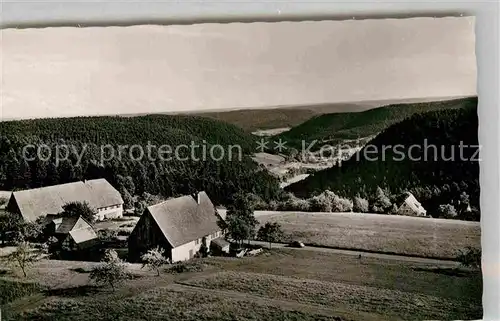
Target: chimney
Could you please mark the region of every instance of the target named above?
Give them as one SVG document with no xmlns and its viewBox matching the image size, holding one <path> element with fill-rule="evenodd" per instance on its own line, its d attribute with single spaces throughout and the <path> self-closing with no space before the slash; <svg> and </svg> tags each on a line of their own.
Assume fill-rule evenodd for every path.
<svg viewBox="0 0 500 321">
<path fill-rule="evenodd" d="M 197 203 L 199 206 L 200 202 L 200 193 L 198 192 L 194 193 L 191 194 L 191 195 Z"/>
</svg>

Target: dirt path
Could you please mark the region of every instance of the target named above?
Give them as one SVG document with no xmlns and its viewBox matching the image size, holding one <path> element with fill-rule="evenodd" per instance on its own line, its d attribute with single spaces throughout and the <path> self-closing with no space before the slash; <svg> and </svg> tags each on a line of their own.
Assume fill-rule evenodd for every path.
<svg viewBox="0 0 500 321">
<path fill-rule="evenodd" d="M 285 310 L 294 311 L 298 311 L 313 314 L 317 314 L 336 317 L 340 317 L 358 320 L 379 320 L 381 315 L 353 311 L 344 307 L 338 307 L 332 308 L 325 306 L 314 304 L 306 304 L 295 301 L 282 300 L 259 296 L 251 294 L 225 290 L 210 289 L 198 286 L 186 284 L 181 282 L 176 282 L 165 287 L 173 291 L 197 293 L 205 295 L 209 293 L 219 296 L 227 297 L 229 299 L 243 300 L 249 302 L 261 305 L 275 306 Z"/>
<path fill-rule="evenodd" d="M 327 247 L 311 246 L 306 246 L 303 248 L 298 248 L 290 247 L 285 243 L 272 243 L 271 248 L 284 248 L 293 250 L 308 251 L 313 251 L 339 254 L 383 259 L 429 264 L 434 264 L 442 266 L 452 267 L 456 267 L 460 264 L 458 262 L 447 260 L 441 260 L 426 258 L 388 254 L 374 253 L 357 250 L 350 250 L 336 249 Z M 269 243 L 260 241 L 250 241 L 250 244 L 261 246 L 265 248 L 269 248 Z M 244 241 L 245 244 L 249 241 Z"/>
</svg>

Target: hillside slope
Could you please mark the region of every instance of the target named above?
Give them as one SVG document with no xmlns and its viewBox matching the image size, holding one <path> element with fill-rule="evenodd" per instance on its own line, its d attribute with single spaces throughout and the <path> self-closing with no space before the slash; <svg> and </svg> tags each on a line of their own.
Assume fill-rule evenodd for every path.
<svg viewBox="0 0 500 321">
<path fill-rule="evenodd" d="M 478 127 L 477 108 L 471 99 L 464 103 L 464 108 L 446 109 L 416 115 L 389 127 L 378 135 L 366 146 L 339 167 L 337 166 L 318 172 L 304 180 L 288 186 L 287 190 L 303 197 L 328 189 L 344 196 L 353 197 L 358 194 L 364 197 L 371 196 L 378 185 L 396 194 L 404 190 L 411 190 L 424 205 L 435 210 L 439 204 L 448 203 L 450 199 L 456 200 L 463 191 L 470 196 L 471 205 L 479 207 L 479 165 L 477 161 L 478 141 Z M 464 148 L 460 156 L 460 143 L 470 147 Z"/>
<path fill-rule="evenodd" d="M 335 112 L 357 112 L 371 107 L 371 105 L 367 105 L 360 103 L 358 104 L 336 103 L 331 104 L 311 105 L 303 106 L 265 109 L 251 109 L 200 113 L 196 115 L 226 122 L 237 126 L 248 132 L 270 129 L 291 127 L 296 126 L 304 122 L 317 115 Z"/>
<path fill-rule="evenodd" d="M 287 146 L 296 148 L 300 150 L 303 141 L 308 145 L 315 141 L 317 141 L 312 151 L 321 147 L 322 143 L 335 144 L 340 143 L 345 140 L 351 140 L 375 135 L 391 125 L 399 122 L 415 114 L 436 110 L 457 108 L 477 104 L 477 97 L 471 97 L 442 101 L 438 101 L 402 104 L 395 104 L 354 113 L 337 113 L 318 115 L 286 132 L 280 134 L 275 138 L 279 138 L 287 142 Z"/>
<path fill-rule="evenodd" d="M 254 147 L 254 137 L 233 125 L 205 118 L 192 116 L 151 115 L 139 117 L 90 117 L 13 121 L 0 123 L 0 189 L 20 189 L 37 187 L 99 177 L 105 177 L 125 194 L 139 195 L 143 193 L 160 194 L 166 197 L 190 193 L 197 190 L 206 190 L 214 201 L 220 203 L 227 202 L 231 194 L 240 191 L 252 191 L 266 198 L 272 197 L 278 190 L 278 182 L 266 172 L 260 169 L 248 156 Z M 45 152 L 51 151 L 51 157 L 44 161 L 34 155 L 35 148 L 29 148 L 29 158 L 34 161 L 24 161 L 22 157 L 22 148 L 29 144 L 47 147 Z M 64 153 L 63 147 L 68 146 L 72 152 L 68 159 L 57 164 L 55 154 L 57 146 Z M 159 146 L 165 146 L 163 159 L 158 151 Z M 214 149 L 212 158 L 210 151 L 216 144 L 223 148 Z M 240 150 L 231 146 L 241 146 L 242 157 L 239 161 Z M 83 155 L 80 161 L 78 155 Z"/>
</svg>

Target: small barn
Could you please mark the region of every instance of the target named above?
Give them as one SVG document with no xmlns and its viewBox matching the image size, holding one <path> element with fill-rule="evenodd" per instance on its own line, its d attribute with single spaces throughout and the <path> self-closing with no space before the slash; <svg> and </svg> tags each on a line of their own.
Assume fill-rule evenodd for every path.
<svg viewBox="0 0 500 321">
<path fill-rule="evenodd" d="M 189 260 L 195 256 L 205 241 L 205 247 L 210 248 L 212 241 L 221 238 L 223 234 L 217 223 L 220 217 L 206 192 L 200 192 L 195 195 L 188 195 L 168 200 L 146 208 L 128 239 L 129 259 L 134 262 L 140 261 L 140 256 L 149 250 L 158 246 L 165 250 L 165 255 L 173 262 Z"/>
<path fill-rule="evenodd" d="M 220 255 L 229 254 L 230 252 L 230 243 L 223 238 L 221 237 L 212 240 L 211 243 L 210 247 L 210 251 L 216 255 Z"/>
<path fill-rule="evenodd" d="M 52 219 L 47 225 L 45 229 L 46 236 L 55 236 L 61 244 L 63 249 L 71 251 L 83 250 L 93 246 L 98 243 L 98 236 L 91 224 L 81 217 L 58 217 Z"/>
<path fill-rule="evenodd" d="M 397 204 L 398 206 L 397 215 L 413 216 L 427 216 L 427 211 L 423 208 L 421 204 L 410 192 L 406 192 L 401 195 Z"/>
<path fill-rule="evenodd" d="M 81 181 L 33 189 L 12 192 L 6 208 L 8 212 L 21 215 L 27 221 L 34 221 L 40 217 L 52 214 L 53 215 L 61 213 L 65 204 L 73 202 L 86 202 L 97 211 L 96 216 L 97 221 L 109 218 L 123 217 L 123 200 L 119 192 L 105 179 L 94 179 L 96 180 Z"/>
</svg>

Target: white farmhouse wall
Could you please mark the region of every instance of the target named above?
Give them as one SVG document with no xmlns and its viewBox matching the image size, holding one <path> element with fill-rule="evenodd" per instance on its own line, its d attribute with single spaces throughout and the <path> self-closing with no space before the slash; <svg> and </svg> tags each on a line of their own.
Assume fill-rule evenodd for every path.
<svg viewBox="0 0 500 321">
<path fill-rule="evenodd" d="M 190 257 L 191 253 L 192 253 L 193 256 L 199 251 L 201 244 L 197 245 L 196 246 L 195 241 L 191 241 L 193 242 L 190 242 L 172 249 L 172 256 L 171 258 L 172 262 L 176 262 L 188 260 L 193 257 Z M 190 253 L 191 250 L 192 252 Z"/>
<path fill-rule="evenodd" d="M 99 208 L 97 209 L 97 213 L 95 216 L 96 220 L 100 221 L 100 220 L 123 217 L 123 206 L 121 205 L 116 205 L 119 207 L 114 206 L 103 208 Z"/>
<path fill-rule="evenodd" d="M 171 258 L 172 262 L 176 262 L 188 260 L 192 258 L 200 250 L 202 243 L 203 238 L 199 238 L 201 239 L 191 241 L 191 242 L 181 245 L 172 249 Z M 209 247 L 211 240 L 216 238 L 222 236 L 222 232 L 218 231 L 213 234 L 205 236 L 206 240 L 206 246 Z"/>
</svg>

